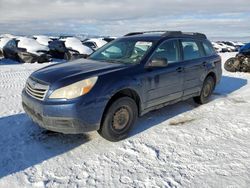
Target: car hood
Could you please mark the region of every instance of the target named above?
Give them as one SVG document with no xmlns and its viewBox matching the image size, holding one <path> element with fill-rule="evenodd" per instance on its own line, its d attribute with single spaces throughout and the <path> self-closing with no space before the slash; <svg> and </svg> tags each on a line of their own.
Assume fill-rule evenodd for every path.
<svg viewBox="0 0 250 188">
<path fill-rule="evenodd" d="M 41 69 L 32 73 L 31 77 L 47 83 L 52 84 L 59 81 L 76 77 L 80 79 L 84 79 L 93 76 L 97 76 L 110 72 L 117 70 L 123 69 L 129 66 L 113 63 L 101 62 L 85 59 L 81 59 L 70 62 L 52 65 Z"/>
</svg>

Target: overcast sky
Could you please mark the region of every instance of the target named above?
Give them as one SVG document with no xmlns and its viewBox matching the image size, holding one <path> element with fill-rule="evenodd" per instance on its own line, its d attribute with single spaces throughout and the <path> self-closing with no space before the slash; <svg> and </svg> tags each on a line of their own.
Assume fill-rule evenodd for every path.
<svg viewBox="0 0 250 188">
<path fill-rule="evenodd" d="M 178 30 L 203 32 L 212 37 L 250 37 L 250 0 L 244 0 L 231 1 L 225 0 L 209 0 L 205 1 L 199 0 L 127 0 L 120 1 L 114 0 L 0 0 L 0 33 L 25 34 L 74 34 L 87 33 L 99 35 L 121 35 L 131 31 L 148 30 Z"/>
</svg>

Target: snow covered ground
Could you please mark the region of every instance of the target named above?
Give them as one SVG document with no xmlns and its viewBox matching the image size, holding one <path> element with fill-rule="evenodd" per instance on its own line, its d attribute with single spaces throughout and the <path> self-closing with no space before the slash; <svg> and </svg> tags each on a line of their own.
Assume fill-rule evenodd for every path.
<svg viewBox="0 0 250 188">
<path fill-rule="evenodd" d="M 117 143 L 112 143 L 100 138 L 96 132 L 82 135 L 65 135 L 54 133 L 49 133 L 36 126 L 24 113 L 21 106 L 21 99 L 20 94 L 26 79 L 31 72 L 48 64 L 20 64 L 6 60 L 1 60 L 0 66 L 0 187 L 115 187 L 223 187 L 250 187 L 250 75 L 246 73 L 229 73 L 224 71 L 222 80 L 215 92 L 210 103 L 200 107 L 190 100 L 166 107 L 160 110 L 152 112 L 139 119 L 129 138 Z M 222 54 L 224 60 L 236 54 L 230 53 Z"/>
</svg>

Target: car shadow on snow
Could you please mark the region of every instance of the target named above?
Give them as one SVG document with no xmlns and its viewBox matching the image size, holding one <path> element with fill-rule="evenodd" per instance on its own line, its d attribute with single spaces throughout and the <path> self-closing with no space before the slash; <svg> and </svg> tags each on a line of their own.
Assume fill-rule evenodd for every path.
<svg viewBox="0 0 250 188">
<path fill-rule="evenodd" d="M 14 173 L 19 172 L 49 159 L 65 153 L 91 140 L 87 134 L 73 135 L 65 135 L 58 133 L 52 133 L 40 128 L 36 125 L 24 114 L 18 114 L 0 118 L 0 178 L 7 176 Z M 167 120 L 183 113 L 191 110 L 198 106 L 191 99 L 186 101 L 171 105 L 159 110 L 151 112 L 140 118 L 130 133 L 130 137 L 134 136 L 142 132 Z M 247 84 L 247 80 L 227 76 L 223 76 L 222 81 L 215 91 L 216 95 L 211 100 L 215 100 L 217 96 L 222 97 L 226 96 Z"/>
<path fill-rule="evenodd" d="M 37 126 L 29 119 L 27 115 L 23 114 L 14 115 L 0 118 L 0 179 L 11 174 L 18 172 L 52 158 L 69 151 L 89 141 L 90 137 L 84 134 L 78 135 L 65 135 L 58 133 L 53 133 L 42 129 Z"/>
<path fill-rule="evenodd" d="M 11 60 L 13 59 L 0 58 L 0 65 L 10 65 L 25 64 L 17 61 Z M 50 62 L 45 62 L 42 64 L 51 63 L 59 63 L 57 64 L 62 63 L 66 63 L 69 61 L 62 59 L 57 59 L 53 58 Z"/>
<path fill-rule="evenodd" d="M 0 65 L 13 65 L 22 64 L 20 62 L 9 59 L 4 58 L 0 58 Z"/>
<path fill-rule="evenodd" d="M 136 124 L 131 131 L 130 135 L 131 137 L 144 131 L 148 129 L 165 121 L 183 113 L 190 111 L 199 106 L 199 105 L 195 103 L 192 99 L 190 99 L 179 103 L 167 106 L 161 109 L 150 112 L 145 115 L 138 120 Z M 226 76 L 222 76 L 221 82 L 220 83 L 216 88 L 212 97 L 211 96 L 211 101 L 216 100 L 216 99 L 226 97 L 232 93 L 238 90 L 247 84 L 247 80 L 245 79 L 233 77 Z M 187 121 L 192 121 L 192 119 L 187 119 Z M 178 123 L 183 125 L 183 122 Z"/>
</svg>

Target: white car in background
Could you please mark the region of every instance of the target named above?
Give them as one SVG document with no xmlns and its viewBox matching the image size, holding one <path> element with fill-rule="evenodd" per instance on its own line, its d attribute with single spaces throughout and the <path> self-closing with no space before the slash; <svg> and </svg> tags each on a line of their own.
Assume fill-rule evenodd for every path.
<svg viewBox="0 0 250 188">
<path fill-rule="evenodd" d="M 23 63 L 36 63 L 34 62 L 42 63 L 50 61 L 50 55 L 48 54 L 49 48 L 46 46 L 39 44 L 35 39 L 26 37 L 19 37 L 11 39 L 3 46 L 3 54 L 5 58 L 7 58 Z"/>
<path fill-rule="evenodd" d="M 235 51 L 235 47 L 231 46 L 228 45 L 222 42 L 220 42 L 216 44 L 219 44 L 223 49 L 227 49 L 228 52 L 234 52 Z"/>
<path fill-rule="evenodd" d="M 235 52 L 239 49 L 238 48 L 235 44 L 234 42 L 230 41 L 223 41 L 223 45 L 224 44 L 230 47 L 233 52 Z"/>
<path fill-rule="evenodd" d="M 216 52 L 221 53 L 222 52 L 226 52 L 227 50 L 228 49 L 224 48 L 220 45 L 215 42 L 212 42 L 212 44 L 213 46 L 216 51 Z"/>
</svg>

